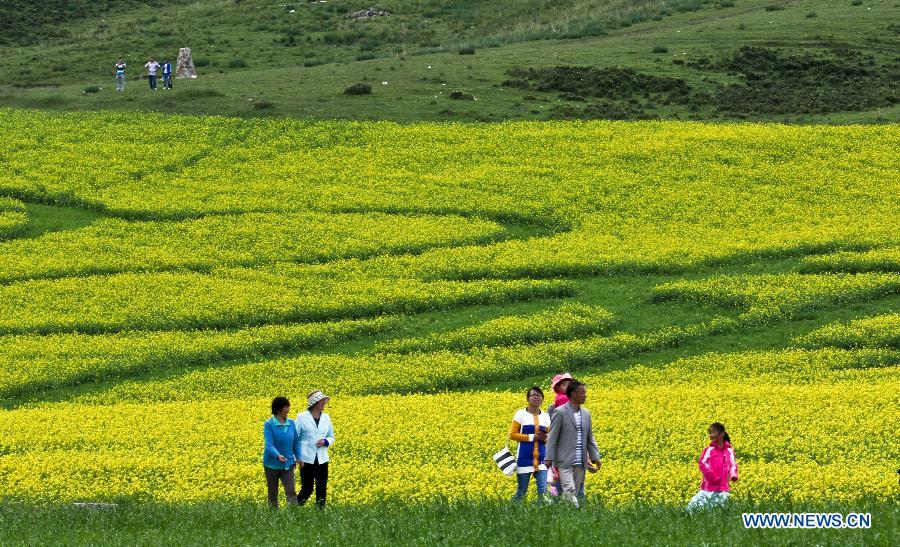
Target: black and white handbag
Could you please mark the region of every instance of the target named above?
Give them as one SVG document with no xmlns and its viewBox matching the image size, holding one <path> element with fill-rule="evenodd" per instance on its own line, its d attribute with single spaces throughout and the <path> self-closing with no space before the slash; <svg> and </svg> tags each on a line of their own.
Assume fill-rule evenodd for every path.
<svg viewBox="0 0 900 547">
<path fill-rule="evenodd" d="M 507 476 L 511 477 L 515 475 L 517 468 L 516 458 L 511 453 L 507 445 L 505 447 L 495 454 L 493 458 L 501 472 Z"/>
</svg>

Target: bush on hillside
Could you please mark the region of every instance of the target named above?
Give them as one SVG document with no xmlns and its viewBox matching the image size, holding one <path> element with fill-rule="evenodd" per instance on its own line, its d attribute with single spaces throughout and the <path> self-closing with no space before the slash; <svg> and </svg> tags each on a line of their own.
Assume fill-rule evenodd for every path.
<svg viewBox="0 0 900 547">
<path fill-rule="evenodd" d="M 372 89 L 370 84 L 363 83 L 357 83 L 347 86 L 344 91 L 344 94 L 353 95 L 364 95 L 371 94 Z"/>
</svg>

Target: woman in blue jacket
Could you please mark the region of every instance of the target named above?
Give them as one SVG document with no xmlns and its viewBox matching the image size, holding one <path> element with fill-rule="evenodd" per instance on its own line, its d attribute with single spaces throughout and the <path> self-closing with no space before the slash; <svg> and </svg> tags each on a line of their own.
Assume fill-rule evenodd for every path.
<svg viewBox="0 0 900 547">
<path fill-rule="evenodd" d="M 300 440 L 294 421 L 289 418 L 290 402 L 286 397 L 276 397 L 272 402 L 272 417 L 264 423 L 264 442 L 263 463 L 267 485 L 269 505 L 278 508 L 278 485 L 279 481 L 283 484 L 288 504 L 298 504 L 296 491 L 294 470 L 296 464 L 300 461 L 301 449 Z"/>
<path fill-rule="evenodd" d="M 316 503 L 319 508 L 323 508 L 326 500 L 329 462 L 328 448 L 335 443 L 334 430 L 329 415 L 323 412 L 325 405 L 331 400 L 319 390 L 308 393 L 308 410 L 299 414 L 296 421 L 296 427 L 300 438 L 301 448 L 301 488 L 298 501 L 302 506 L 309 499 L 315 485 Z"/>
</svg>

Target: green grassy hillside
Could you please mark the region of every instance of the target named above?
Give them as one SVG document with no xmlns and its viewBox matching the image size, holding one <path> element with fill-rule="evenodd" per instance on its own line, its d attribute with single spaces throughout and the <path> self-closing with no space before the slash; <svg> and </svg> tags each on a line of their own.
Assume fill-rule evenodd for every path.
<svg viewBox="0 0 900 547">
<path fill-rule="evenodd" d="M 5 44 L 11 47 L 0 66 L 10 71 L 7 83 L 27 85 L 82 81 L 86 74 L 108 75 L 110 63 L 120 54 L 135 62 L 150 56 L 174 55 L 181 46 L 194 47 L 200 63 L 211 68 L 232 68 L 233 61 L 240 58 L 247 66 L 259 69 L 458 49 L 467 46 L 494 46 L 500 44 L 550 38 L 582 38 L 648 20 L 658 20 L 673 13 L 698 10 L 719 5 L 715 0 L 498 0 L 389 0 L 376 6 L 390 15 L 360 21 L 348 15 L 372 5 L 361 1 L 305 2 L 283 3 L 258 0 L 205 0 L 197 2 L 162 0 L 139 2 L 115 0 L 103 2 L 51 2 L 29 7 L 30 2 L 12 2 L 0 8 Z"/>
<path fill-rule="evenodd" d="M 893 0 L 823 2 L 814 0 L 663 1 L 583 0 L 503 2 L 429 0 L 377 4 L 393 15 L 360 21 L 347 18 L 348 11 L 369 6 L 348 2 L 273 4 L 253 1 L 199 2 L 186 5 L 165 2 L 137 7 L 111 2 L 108 12 L 39 26 L 35 34 L 48 37 L 35 44 L 13 43 L 0 47 L 0 106 L 74 110 L 104 109 L 219 114 L 234 116 L 292 116 L 359 119 L 493 121 L 507 119 L 588 118 L 622 119 L 657 118 L 778 120 L 792 122 L 892 122 L 900 120 L 897 94 L 900 6 Z M 194 81 L 177 81 L 174 92 L 151 94 L 138 70 L 147 56 L 174 56 L 182 45 L 192 47 L 201 77 Z M 120 54 L 130 61 L 129 85 L 124 95 L 114 92 L 111 65 Z M 345 95 L 344 88 L 359 82 L 372 87 L 367 95 Z"/>
</svg>

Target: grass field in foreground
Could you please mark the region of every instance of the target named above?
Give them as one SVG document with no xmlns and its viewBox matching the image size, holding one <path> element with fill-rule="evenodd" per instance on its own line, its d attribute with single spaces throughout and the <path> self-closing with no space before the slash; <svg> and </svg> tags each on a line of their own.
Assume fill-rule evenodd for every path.
<svg viewBox="0 0 900 547">
<path fill-rule="evenodd" d="M 53 545 L 75 544 L 132 545 L 239 545 L 469 545 L 474 546 L 529 545 L 831 545 L 851 546 L 894 545 L 900 524 L 900 512 L 895 504 L 734 504 L 728 508 L 690 517 L 679 508 L 639 505 L 611 509 L 593 503 L 578 511 L 566 506 L 550 507 L 484 501 L 476 503 L 434 503 L 426 505 L 389 504 L 366 507 L 330 508 L 321 513 L 311 508 L 278 513 L 253 505 L 208 504 L 187 506 L 147 505 L 123 505 L 114 510 L 87 510 L 68 507 L 35 507 L 24 505 L 0 505 L 0 539 L 4 544 Z M 741 512 L 784 512 L 871 513 L 871 529 L 780 529 L 744 529 Z"/>
</svg>

